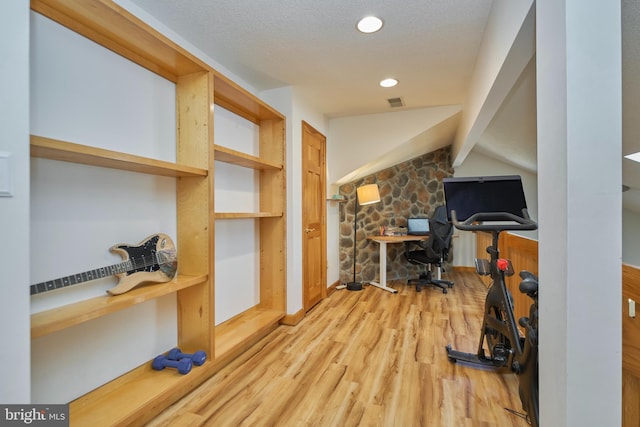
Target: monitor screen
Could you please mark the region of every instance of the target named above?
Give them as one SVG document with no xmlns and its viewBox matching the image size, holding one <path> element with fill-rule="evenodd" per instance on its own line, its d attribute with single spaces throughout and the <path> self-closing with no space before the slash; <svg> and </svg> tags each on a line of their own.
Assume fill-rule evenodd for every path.
<svg viewBox="0 0 640 427">
<path fill-rule="evenodd" d="M 508 176 L 470 177 L 454 178 L 444 178 L 443 182 L 448 218 L 451 219 L 451 211 L 455 210 L 458 221 L 465 221 L 475 213 L 506 212 L 522 217 L 522 209 L 527 208 L 520 176 L 511 175 Z"/>
<path fill-rule="evenodd" d="M 408 218 L 407 223 L 407 235 L 429 235 L 429 218 Z"/>
</svg>

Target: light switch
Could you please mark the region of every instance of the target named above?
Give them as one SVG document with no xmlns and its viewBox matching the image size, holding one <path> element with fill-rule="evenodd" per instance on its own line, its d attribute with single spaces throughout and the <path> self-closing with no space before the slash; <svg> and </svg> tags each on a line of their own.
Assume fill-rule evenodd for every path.
<svg viewBox="0 0 640 427">
<path fill-rule="evenodd" d="M 0 197 L 13 197 L 12 181 L 11 177 L 10 164 L 11 156 L 9 152 L 0 151 Z"/>
<path fill-rule="evenodd" d="M 633 299 L 629 298 L 628 300 L 629 308 L 629 317 L 634 318 L 635 318 L 635 302 Z"/>
</svg>

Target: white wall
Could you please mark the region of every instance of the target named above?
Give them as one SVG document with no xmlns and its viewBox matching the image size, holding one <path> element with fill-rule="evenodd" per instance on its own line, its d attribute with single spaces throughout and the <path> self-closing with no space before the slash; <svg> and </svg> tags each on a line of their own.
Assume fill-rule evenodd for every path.
<svg viewBox="0 0 640 427">
<path fill-rule="evenodd" d="M 4 350 L 0 352 L 0 401 L 4 404 L 25 404 L 30 402 L 30 325 L 28 288 L 30 284 L 29 271 L 29 66 L 29 0 L 15 0 L 3 3 L 0 15 L 0 53 L 0 91 L 2 98 L 0 105 L 0 128 L 2 132 L 0 139 L 0 150 L 10 153 L 10 178 L 12 183 L 13 197 L 0 199 L 0 231 L 4 244 L 0 246 L 0 256 L 2 267 L 0 271 L 0 328 Z"/>
<path fill-rule="evenodd" d="M 621 145 L 622 134 L 621 55 L 621 2 L 584 2 L 569 0 L 538 0 L 536 4 L 537 46 L 536 58 L 537 86 L 539 224 L 540 330 L 540 425 L 599 426 L 621 424 L 622 365 L 621 360 L 621 271 L 620 264 L 622 248 Z"/>
<path fill-rule="evenodd" d="M 252 219 L 220 219 L 215 221 L 215 324 L 218 324 L 260 303 L 260 290 L 259 221 Z M 260 211 L 259 190 L 259 171 L 221 162 L 215 162 L 215 212 L 256 212 Z M 215 144 L 236 150 L 250 155 L 259 156 L 259 127 L 219 106 L 215 106 L 215 117 L 214 138 Z"/>
<path fill-rule="evenodd" d="M 169 161 L 175 161 L 175 88 L 173 84 L 37 14 L 31 13 L 31 95 L 30 132 L 34 134 Z M 30 270 L 32 284 L 118 263 L 121 257 L 107 252 L 110 246 L 120 243 L 136 244 L 150 235 L 161 231 L 176 239 L 175 179 L 35 158 L 31 162 Z M 164 297 L 39 338 L 32 341 L 32 401 L 40 403 L 65 403 L 142 364 L 177 343 L 177 320 L 175 294 Z M 31 297 L 31 311 L 35 312 L 103 294 L 117 282 L 114 276 Z"/>
<path fill-rule="evenodd" d="M 257 96 L 257 91 L 250 83 L 236 75 L 227 69 L 224 65 L 207 55 L 171 29 L 134 3 L 129 0 L 112 0 L 116 3 L 154 29 L 176 43 L 182 48 L 191 53 L 199 59 L 212 67 L 212 68 L 221 73 L 246 90 Z"/>
<path fill-rule="evenodd" d="M 460 166 L 493 118 L 535 52 L 535 8 L 533 0 L 494 0 L 478 55 L 464 108 L 461 123 L 453 147 L 453 166 Z"/>
<path fill-rule="evenodd" d="M 416 150 L 415 145 L 429 145 L 427 151 L 434 151 L 450 144 L 449 140 L 441 138 L 434 140 L 427 140 L 425 144 L 421 144 L 421 138 L 425 133 L 458 114 L 461 109 L 460 105 L 410 109 L 393 112 L 336 118 L 329 120 L 329 148 L 327 157 L 329 166 L 327 179 L 329 183 L 345 183 L 405 161 L 423 154 L 425 150 Z M 396 153 L 403 153 L 399 158 Z M 392 162 L 385 162 L 388 157 Z"/>
<path fill-rule="evenodd" d="M 314 109 L 311 102 L 301 97 L 293 87 L 285 87 L 262 92 L 261 96 L 268 103 L 287 116 L 286 128 L 287 210 L 287 314 L 295 314 L 303 308 L 302 281 L 302 173 L 301 167 L 302 155 L 301 143 L 302 139 L 302 121 L 304 120 L 321 133 L 327 136 L 328 125 L 325 117 Z M 327 276 L 328 285 L 337 279 L 332 279 L 331 273 L 336 266 L 331 259 L 328 241 L 327 248 L 329 272 Z M 330 144 L 327 139 L 327 151 Z M 330 219 L 328 210 L 327 222 Z M 331 231 L 327 231 L 328 239 Z"/>
</svg>

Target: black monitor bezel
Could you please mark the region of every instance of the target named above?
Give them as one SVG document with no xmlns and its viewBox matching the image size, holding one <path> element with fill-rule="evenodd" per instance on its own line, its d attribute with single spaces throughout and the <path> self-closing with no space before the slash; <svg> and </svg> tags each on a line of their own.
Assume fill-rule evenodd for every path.
<svg viewBox="0 0 640 427">
<path fill-rule="evenodd" d="M 522 218 L 522 209 L 528 209 L 520 175 L 503 175 L 501 176 L 484 176 L 444 178 L 443 182 L 448 219 L 451 220 L 451 211 L 455 209 L 457 221 L 464 221 L 476 213 L 506 212 Z"/>
</svg>

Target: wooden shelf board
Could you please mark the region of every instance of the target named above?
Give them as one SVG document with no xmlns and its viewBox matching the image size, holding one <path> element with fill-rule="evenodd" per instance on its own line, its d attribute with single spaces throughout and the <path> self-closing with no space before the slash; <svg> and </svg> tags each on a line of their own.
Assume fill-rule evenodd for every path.
<svg viewBox="0 0 640 427">
<path fill-rule="evenodd" d="M 98 0 L 31 0 L 30 3 L 33 10 L 90 39 L 110 50 L 171 81 L 176 82 L 178 76 L 185 75 L 208 69 L 207 65 L 166 37 L 112 1 Z"/>
<path fill-rule="evenodd" d="M 175 292 L 207 281 L 208 275 L 194 276 L 179 275 L 172 282 L 144 285 L 129 292 L 115 296 L 105 295 L 81 301 L 31 315 L 31 338 L 34 339 L 93 319 Z"/>
<path fill-rule="evenodd" d="M 258 157 L 250 155 L 231 149 L 217 145 L 214 146 L 215 152 L 214 160 L 254 169 L 263 170 L 281 170 L 283 165 L 261 159 Z"/>
<path fill-rule="evenodd" d="M 31 134 L 31 156 L 49 159 L 83 164 L 162 176 L 179 177 L 186 177 L 193 176 L 206 177 L 208 173 L 207 169 L 192 167 L 109 150 L 38 136 Z"/>
<path fill-rule="evenodd" d="M 208 378 L 235 357 L 243 352 L 278 326 L 279 320 L 284 317 L 284 312 L 254 307 L 215 327 L 215 358 L 211 358 L 202 366 L 194 367 L 188 375 L 181 375 L 174 370 L 154 371 L 147 363 L 79 398 L 70 403 L 70 416 L 73 425 L 84 426 L 139 425 L 149 420 L 162 408 L 168 406 Z"/>
<path fill-rule="evenodd" d="M 236 356 L 244 351 L 258 340 L 277 327 L 280 320 L 284 317 L 285 313 L 278 310 L 260 308 L 256 306 L 220 324 L 215 327 L 215 355 L 216 361 L 227 358 Z"/>
<path fill-rule="evenodd" d="M 259 124 L 263 121 L 270 120 L 284 120 L 284 116 L 226 77 L 215 70 L 214 81 L 214 102 L 222 107 L 227 109 L 252 122 Z"/>
<path fill-rule="evenodd" d="M 257 218 L 278 217 L 282 217 L 282 213 L 274 212 L 255 212 L 251 213 L 235 212 L 215 212 L 215 219 L 238 219 Z"/>
<path fill-rule="evenodd" d="M 70 417 L 73 425 L 84 426 L 141 425 L 153 417 L 163 408 L 167 407 L 208 378 L 255 343 L 277 327 L 284 315 L 281 311 L 260 308 L 256 306 L 215 327 L 215 357 L 208 360 L 203 366 L 194 367 L 188 375 L 181 375 L 174 370 L 154 371 L 149 362 L 75 400 L 70 403 Z"/>
<path fill-rule="evenodd" d="M 70 403 L 70 416 L 71 424 L 75 426 L 89 426 L 142 425 L 166 407 L 172 404 L 189 391 L 196 387 L 212 375 L 219 367 L 209 360 L 203 366 L 194 366 L 189 374 L 183 375 L 172 369 L 156 371 L 151 368 L 151 361 L 79 398 Z"/>
</svg>

